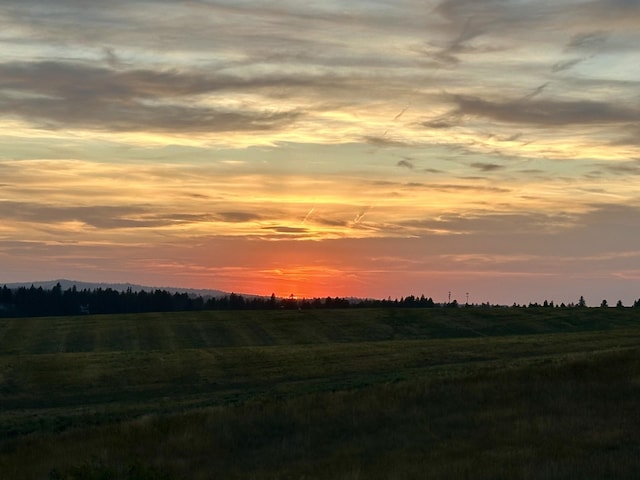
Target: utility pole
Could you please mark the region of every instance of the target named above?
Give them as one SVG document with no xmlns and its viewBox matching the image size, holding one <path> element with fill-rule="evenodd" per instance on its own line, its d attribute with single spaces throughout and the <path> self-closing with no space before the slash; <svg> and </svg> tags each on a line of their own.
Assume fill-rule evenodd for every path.
<svg viewBox="0 0 640 480">
<path fill-rule="evenodd" d="M 451 302 L 451 291 L 449 291 L 448 294 L 448 304 L 452 303 Z"/>
</svg>

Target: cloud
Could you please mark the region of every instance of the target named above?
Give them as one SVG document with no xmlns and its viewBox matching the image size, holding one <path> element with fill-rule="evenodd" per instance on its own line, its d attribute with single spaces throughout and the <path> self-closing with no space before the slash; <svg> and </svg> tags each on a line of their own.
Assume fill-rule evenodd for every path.
<svg viewBox="0 0 640 480">
<path fill-rule="evenodd" d="M 75 64 L 51 62 L 42 62 L 32 64 L 20 63 L 0 64 L 0 108 L 4 116 L 16 116 L 32 122 L 43 128 L 54 129 L 69 126 L 102 130 L 124 131 L 199 132 L 257 131 L 279 129 L 294 122 L 302 115 L 298 111 L 231 110 L 195 104 L 189 105 L 174 104 L 176 98 L 239 86 L 232 79 L 214 79 L 196 75 L 188 75 L 171 72 L 134 71 L 121 73 L 110 69 Z M 244 81 L 245 85 L 269 84 L 269 80 L 263 79 L 259 82 L 251 83 Z"/>
<path fill-rule="evenodd" d="M 108 65 L 112 68 L 117 68 L 121 66 L 121 62 L 114 49 L 109 47 L 104 47 L 103 50 L 105 56 L 105 60 Z"/>
<path fill-rule="evenodd" d="M 469 165 L 484 172 L 490 172 L 502 169 L 505 167 L 502 165 L 490 163 L 474 162 L 476 163 L 472 163 Z"/>
<path fill-rule="evenodd" d="M 400 167 L 402 167 L 412 170 L 416 167 L 415 166 L 410 160 L 406 159 L 401 159 L 403 160 L 398 161 L 396 165 Z"/>
<path fill-rule="evenodd" d="M 294 227 L 278 225 L 279 226 L 266 226 L 261 228 L 264 230 L 269 230 L 281 234 L 305 234 L 309 233 L 309 229 L 302 227 Z"/>
<path fill-rule="evenodd" d="M 318 225 L 321 225 L 329 227 L 345 227 L 349 226 L 349 222 L 344 220 L 334 219 L 319 217 L 314 217 L 313 222 Z"/>
<path fill-rule="evenodd" d="M 0 210 L 3 218 L 19 222 L 47 225 L 54 225 L 69 222 L 78 222 L 92 228 L 109 230 L 113 229 L 152 228 L 166 227 L 181 224 L 190 224 L 211 221 L 212 217 L 207 214 L 199 214 L 175 212 L 166 214 L 160 213 L 148 205 L 113 206 L 109 205 L 75 206 L 56 206 L 33 203 L 10 201 L 0 201 Z"/>
<path fill-rule="evenodd" d="M 121 207 L 96 205 L 89 207 L 73 207 L 42 205 L 35 203 L 8 201 L 1 201 L 0 208 L 3 218 L 19 221 L 46 224 L 54 224 L 64 222 L 77 221 L 96 228 L 125 228 L 139 226 L 157 226 L 166 222 L 156 220 L 135 220 L 130 217 L 148 214 L 146 207 L 134 206 Z"/>
<path fill-rule="evenodd" d="M 640 238 L 640 205 L 625 205 L 614 203 L 594 203 L 590 205 L 590 209 L 579 217 L 578 222 L 582 228 L 592 230 L 594 235 L 593 240 L 593 245 L 597 250 L 603 245 L 607 245 L 607 248 L 613 251 L 618 250 L 637 249 L 637 245 L 632 239 Z M 615 236 L 609 234 L 613 231 L 617 232 Z"/>
<path fill-rule="evenodd" d="M 581 63 L 594 57 L 602 49 L 608 38 L 609 33 L 602 31 L 596 31 L 594 32 L 580 33 L 573 35 L 563 50 L 570 52 L 575 51 L 586 52 L 585 56 L 570 59 L 557 62 L 551 67 L 551 72 L 556 73 L 568 70 Z"/>
<path fill-rule="evenodd" d="M 368 136 L 364 137 L 364 141 L 370 144 L 381 147 L 399 147 L 408 146 L 408 143 L 401 140 L 391 138 L 384 136 L 377 136 L 371 135 L 373 136 Z"/>
<path fill-rule="evenodd" d="M 454 115 L 450 117 L 445 119 L 440 119 L 422 122 L 421 125 L 428 128 L 435 129 L 446 129 L 453 128 L 460 125 L 460 118 Z"/>
<path fill-rule="evenodd" d="M 111 108 L 103 102 L 87 103 L 80 105 L 64 101 L 49 101 L 37 100 L 29 102 L 21 101 L 9 101 L 0 99 L 0 108 L 6 114 L 11 114 L 31 121 L 40 128 L 48 129 L 71 128 L 106 130 L 120 132 L 162 132 L 169 133 L 180 132 L 203 133 L 243 131 L 243 132 L 276 130 L 291 124 L 301 116 L 296 112 L 275 113 L 259 112 L 230 112 L 217 109 L 200 107 L 162 106 L 147 106 L 139 104 L 115 105 Z"/>
<path fill-rule="evenodd" d="M 472 252 L 480 252 L 509 253 L 527 251 L 533 247 L 540 248 L 542 244 L 541 239 L 564 234 L 576 225 L 577 220 L 570 215 L 559 213 L 546 214 L 533 211 L 511 211 L 497 212 L 493 210 L 478 210 L 468 213 L 443 213 L 437 216 L 419 217 L 400 220 L 394 223 L 401 231 L 410 232 L 414 235 L 425 238 L 436 235 L 445 239 L 437 242 L 428 241 L 438 249 L 433 252 L 443 253 L 453 250 Z"/>
<path fill-rule="evenodd" d="M 601 48 L 607 40 L 610 32 L 600 31 L 593 31 L 595 32 L 579 33 L 572 36 L 572 37 L 565 47 L 568 50 L 585 50 L 592 51 Z"/>
<path fill-rule="evenodd" d="M 584 58 L 575 58 L 577 59 L 572 59 L 555 63 L 551 68 L 551 72 L 555 73 L 563 71 L 568 70 L 585 60 Z"/>
<path fill-rule="evenodd" d="M 378 181 L 373 183 L 378 186 L 388 187 L 389 189 L 400 190 L 406 189 L 413 190 L 421 190 L 437 192 L 448 192 L 452 193 L 459 192 L 472 192 L 503 193 L 507 193 L 511 191 L 511 189 L 497 186 L 489 186 L 476 183 L 472 184 L 435 183 L 409 182 Z"/>
<path fill-rule="evenodd" d="M 557 256 L 572 252 L 577 257 L 589 251 L 591 256 L 602 250 L 613 251 L 618 249 L 627 250 L 633 247 L 632 237 L 640 233 L 640 208 L 613 204 L 591 204 L 585 211 L 548 213 L 532 211 L 511 211 L 479 210 L 468 213 L 444 213 L 436 218 L 404 220 L 398 224 L 411 229 L 447 232 L 452 235 L 464 234 L 467 240 L 458 240 L 468 248 L 473 248 L 473 241 L 489 242 L 489 237 L 494 239 L 491 244 L 480 243 L 476 251 L 515 252 L 524 249 L 535 255 L 545 251 L 550 255 Z M 608 238 L 610 231 L 625 232 L 624 238 Z M 545 249 L 544 241 L 552 243 L 559 250 L 555 251 Z M 590 237 L 590 242 L 579 242 L 586 236 Z"/>
<path fill-rule="evenodd" d="M 610 143 L 613 146 L 640 146 L 640 123 L 631 123 L 623 127 L 615 136 L 613 135 L 611 136 Z"/>
<path fill-rule="evenodd" d="M 217 217 L 226 222 L 235 222 L 240 223 L 245 222 L 258 221 L 264 218 L 260 215 L 252 212 L 232 211 L 225 212 L 218 212 Z"/>
<path fill-rule="evenodd" d="M 359 224 L 367 213 L 373 208 L 371 205 L 360 210 L 355 217 L 353 221 L 354 224 Z"/>
<path fill-rule="evenodd" d="M 487 16 L 479 17 L 475 11 L 471 11 L 458 17 L 460 13 L 457 8 L 452 5 L 460 2 L 454 1 L 446 1 L 439 5 L 435 10 L 452 23 L 451 24 L 450 30 L 455 33 L 446 41 L 439 44 L 430 43 L 430 48 L 422 48 L 420 52 L 441 66 L 456 67 L 461 61 L 459 55 L 473 53 L 492 52 L 498 49 L 495 47 L 482 47 L 474 46 L 470 43 L 475 39 L 483 35 L 490 29 L 490 25 L 485 21 Z M 487 5 L 492 2 L 476 2 L 483 3 L 485 8 L 491 8 Z"/>
<path fill-rule="evenodd" d="M 315 79 L 307 75 L 287 76 L 272 73 L 247 77 L 243 76 L 216 73 L 209 75 L 196 71 L 137 69 L 117 69 L 91 65 L 80 62 L 56 61 L 36 61 L 32 62 L 18 62 L 0 63 L 0 89 L 9 89 L 54 98 L 61 98 L 79 101 L 85 99 L 112 99 L 122 101 L 128 101 L 137 99 L 174 98 L 228 90 L 252 90 L 271 87 L 315 85 Z"/>
<path fill-rule="evenodd" d="M 530 93 L 524 96 L 521 100 L 529 100 L 539 95 L 546 89 L 549 84 L 549 82 L 545 82 L 545 83 L 537 87 Z"/>
<path fill-rule="evenodd" d="M 640 20 L 640 3 L 636 0 L 593 0 L 584 4 L 583 13 L 592 21 L 595 28 L 606 26 L 619 27 L 628 27 L 637 31 L 638 20 Z"/>
<path fill-rule="evenodd" d="M 556 126 L 619 123 L 624 123 L 634 121 L 640 118 L 640 109 L 627 108 L 611 103 L 584 100 L 576 101 L 529 100 L 531 101 L 510 100 L 499 102 L 484 100 L 476 97 L 457 95 L 451 98 L 457 105 L 457 113 L 461 115 L 479 116 L 506 123 L 525 124 L 540 126 Z"/>
<path fill-rule="evenodd" d="M 599 165 L 600 168 L 609 172 L 620 175 L 640 175 L 640 158 L 635 160 L 621 162 L 613 164 L 609 163 L 603 163 Z"/>
</svg>

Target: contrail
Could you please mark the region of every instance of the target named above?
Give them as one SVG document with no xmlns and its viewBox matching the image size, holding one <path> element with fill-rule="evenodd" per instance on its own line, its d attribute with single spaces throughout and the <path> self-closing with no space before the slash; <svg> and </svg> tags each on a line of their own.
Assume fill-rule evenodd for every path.
<svg viewBox="0 0 640 480">
<path fill-rule="evenodd" d="M 308 213 L 307 213 L 302 221 L 302 223 L 303 225 L 314 211 L 315 209 L 315 207 L 312 207 Z"/>
<path fill-rule="evenodd" d="M 359 223 L 368 211 L 371 210 L 372 206 L 368 206 L 357 214 L 353 221 L 355 224 Z"/>
<path fill-rule="evenodd" d="M 410 105 L 410 104 L 406 106 L 394 117 L 393 121 L 397 120 L 409 109 Z"/>
<path fill-rule="evenodd" d="M 521 101 L 525 101 L 529 100 L 542 93 L 544 89 L 548 86 L 550 82 L 547 82 L 539 86 L 530 93 L 521 98 Z"/>
</svg>

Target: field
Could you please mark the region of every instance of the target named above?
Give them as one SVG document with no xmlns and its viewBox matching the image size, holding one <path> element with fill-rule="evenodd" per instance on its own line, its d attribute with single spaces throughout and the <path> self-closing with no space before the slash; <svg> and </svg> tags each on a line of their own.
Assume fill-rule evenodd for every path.
<svg viewBox="0 0 640 480">
<path fill-rule="evenodd" d="M 640 466 L 640 308 L 461 308 L 457 309 L 391 309 L 211 312 L 11 319 L 0 319 L 0 479 L 140 479 L 360 479 L 413 478 L 487 479 L 638 478 Z"/>
</svg>

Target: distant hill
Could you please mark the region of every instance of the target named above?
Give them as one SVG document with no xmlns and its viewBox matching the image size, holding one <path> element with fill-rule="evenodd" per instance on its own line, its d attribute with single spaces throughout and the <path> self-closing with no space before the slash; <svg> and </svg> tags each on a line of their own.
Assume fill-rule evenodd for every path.
<svg viewBox="0 0 640 480">
<path fill-rule="evenodd" d="M 128 283 L 101 283 L 87 282 L 64 279 L 55 279 L 57 280 L 26 282 L 12 283 L 7 283 L 6 286 L 11 289 L 16 289 L 22 287 L 30 288 L 32 284 L 36 288 L 41 287 L 46 290 L 52 289 L 55 285 L 59 283 L 64 291 L 71 288 L 75 285 L 78 290 L 88 289 L 89 290 L 94 290 L 99 288 L 106 289 L 110 288 L 117 291 L 125 291 L 130 288 L 133 291 L 148 291 L 163 290 L 172 293 L 186 293 L 190 295 L 204 297 L 202 298 L 213 297 L 223 297 L 229 295 L 228 292 L 212 289 L 195 289 L 172 287 L 159 287 L 145 286 Z M 256 297 L 256 295 L 249 295 L 241 294 L 247 298 Z"/>
</svg>

